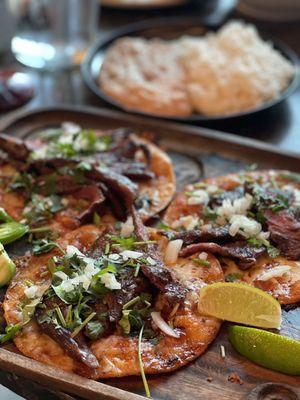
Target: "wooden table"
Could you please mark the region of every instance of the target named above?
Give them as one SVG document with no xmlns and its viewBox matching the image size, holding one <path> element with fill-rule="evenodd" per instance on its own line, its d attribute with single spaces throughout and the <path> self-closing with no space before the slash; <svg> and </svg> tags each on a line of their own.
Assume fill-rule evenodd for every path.
<svg viewBox="0 0 300 400">
<path fill-rule="evenodd" d="M 221 130 L 262 140 L 276 145 L 281 148 L 300 153 L 300 86 L 290 98 L 272 110 L 252 117 L 233 122 L 206 124 L 206 126 Z M 32 109 L 37 107 L 61 104 L 65 103 L 107 106 L 90 93 L 83 83 L 79 70 L 68 71 L 52 73 L 38 72 L 23 68 L 27 72 L 32 76 L 36 85 L 36 97 L 23 108 Z M 241 18 L 237 11 L 232 11 L 233 0 L 209 0 L 206 5 L 202 5 L 200 0 L 191 5 L 170 10 L 148 11 L 121 11 L 109 9 L 102 10 L 99 35 L 104 37 L 114 29 L 122 25 L 140 20 L 162 16 L 181 16 L 198 15 L 208 16 L 217 22 L 229 17 Z M 47 400 L 71 400 L 75 398 L 65 394 L 54 392 L 40 385 L 0 370 L 0 382 L 25 398 L 32 400 L 42 399 Z M 267 33 L 285 42 L 300 56 L 300 21 L 291 23 L 275 23 L 255 21 L 256 25 Z M 12 56 L 7 55 L 0 60 L 1 68 L 8 66 L 17 66 L 18 70 L 22 68 L 14 62 Z M 0 119 L 6 117 L 6 115 L 0 115 Z"/>
</svg>

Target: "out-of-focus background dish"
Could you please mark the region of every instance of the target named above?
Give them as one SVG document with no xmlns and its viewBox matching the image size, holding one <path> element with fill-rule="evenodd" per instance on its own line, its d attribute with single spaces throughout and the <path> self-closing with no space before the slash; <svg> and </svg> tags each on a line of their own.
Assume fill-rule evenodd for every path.
<svg viewBox="0 0 300 400">
<path fill-rule="evenodd" d="M 103 6 L 112 7 L 112 8 L 129 9 L 144 9 L 163 8 L 172 7 L 181 5 L 185 4 L 189 2 L 189 0 L 102 0 L 101 2 Z"/>
<path fill-rule="evenodd" d="M 29 89 L 34 97 L 28 96 L 26 104 L 22 101 L 12 106 L 22 108 L 15 111 L 0 111 L 0 129 L 5 126 L 5 122 L 18 116 L 20 112 L 41 107 L 68 104 L 77 111 L 81 111 L 84 104 L 110 108 L 111 104 L 94 95 L 84 82 L 78 66 L 82 61 L 86 51 L 96 36 L 104 43 L 120 34 L 120 29 L 128 24 L 150 19 L 155 23 L 155 18 L 164 17 L 164 31 L 167 39 L 174 37 L 174 33 L 169 18 L 176 17 L 183 21 L 185 17 L 194 17 L 198 19 L 195 34 L 204 34 L 203 26 L 218 26 L 223 24 L 230 18 L 238 19 L 242 18 L 254 24 L 260 32 L 266 32 L 266 37 L 278 38 L 284 45 L 279 45 L 283 52 L 287 51 L 286 45 L 300 55 L 300 47 L 299 0 L 205 0 L 183 1 L 179 4 L 164 1 L 164 7 L 156 2 L 148 3 L 146 8 L 136 2 L 131 7 L 128 0 L 125 6 L 109 3 L 109 0 L 44 0 L 0 0 L 0 67 L 7 80 L 0 87 L 1 94 L 8 99 L 8 105 L 11 105 L 10 91 L 7 91 L 7 84 L 11 78 L 11 71 L 24 72 L 32 84 Z M 227 132 L 258 139 L 266 143 L 274 143 L 278 148 L 278 153 L 286 151 L 300 154 L 300 115 L 299 111 L 300 97 L 299 87 L 281 102 L 258 113 L 247 113 L 239 118 L 205 119 L 194 121 L 186 121 L 198 125 L 206 126 L 223 131 L 217 135 L 230 138 Z M 1 383 L 30 400 L 37 399 L 53 400 L 74 399 L 69 395 L 57 392 L 57 387 L 46 388 L 42 385 L 8 372 L 0 370 Z M 25 27 L 34 35 L 34 39 L 44 45 L 50 44 L 50 58 L 37 63 L 35 57 L 23 58 L 21 54 L 33 50 L 22 46 L 15 50 L 15 54 L 25 67 L 16 62 L 15 56 L 10 49 L 10 38 L 25 38 Z M 47 19 L 50 36 L 42 38 L 45 19 L 38 12 L 41 6 L 51 11 L 49 15 L 57 15 L 56 19 Z M 213 147 L 209 156 L 213 165 L 217 164 L 223 171 L 228 162 L 227 155 L 232 149 L 227 146 L 224 150 L 224 155 L 218 165 Z M 0 399 L 15 400 L 20 398 L 0 386 Z M 230 384 L 233 395 L 240 391 L 247 390 L 247 385 Z M 54 37 L 63 44 L 58 62 Z M 261 392 L 255 391 L 248 396 L 278 395 L 264 392 L 264 385 L 259 385 L 263 387 Z M 168 378 L 170 387 L 174 381 L 181 385 L 177 375 Z M 24 19 L 17 10 L 33 10 Z M 214 132 L 201 128 L 207 137 L 214 138 Z M 66 109 L 63 113 L 63 120 L 73 118 Z M 30 130 L 37 122 L 34 114 L 30 119 Z M 72 51 L 68 51 L 68 44 L 77 43 Z M 185 146 L 185 140 L 182 136 L 178 148 Z M 161 123 L 152 118 L 151 122 L 159 128 Z M 287 388 L 282 395 L 291 397 Z M 277 159 L 268 160 L 266 155 L 266 161 L 275 164 Z M 187 161 L 183 161 L 180 168 L 187 167 Z M 84 40 L 78 48 L 78 37 Z M 203 387 L 216 385 L 204 382 Z M 139 27 L 139 33 L 147 26 Z M 278 385 L 274 385 L 274 390 L 278 392 Z M 258 153 L 261 147 L 256 143 Z M 133 384 L 129 380 L 128 389 Z M 133 117 L 126 115 L 125 120 Z M 211 166 L 206 172 L 211 173 Z M 154 29 L 150 35 L 156 34 Z M 141 125 L 146 121 L 143 117 Z M 192 162 L 199 166 L 193 158 Z M 191 142 L 186 145 L 192 147 Z M 299 57 L 296 61 L 299 66 Z M 222 373 L 222 379 L 226 379 Z M 247 143 L 247 139 L 242 142 Z"/>
<path fill-rule="evenodd" d="M 213 53 L 209 51 L 214 43 L 210 33 L 207 45 L 202 38 L 213 29 L 215 30 L 220 27 L 202 23 L 198 19 L 182 19 L 146 21 L 123 28 L 104 41 L 100 39 L 93 47 L 88 54 L 82 68 L 83 76 L 90 89 L 101 99 L 124 110 L 183 121 L 204 121 L 230 119 L 252 114 L 268 109 L 279 103 L 291 94 L 297 86 L 299 81 L 297 61 L 297 56 L 286 45 L 269 38 L 262 33 L 261 37 L 271 43 L 271 47 L 259 41 L 252 27 L 239 22 L 232 23 L 225 28 Z M 260 93 L 254 87 L 261 81 L 261 92 L 269 85 L 275 88 L 276 74 L 279 78 L 280 63 L 290 64 L 284 68 L 290 69 L 286 84 L 273 97 L 269 94 L 267 100 L 255 100 L 255 92 Z M 185 58 L 184 70 L 190 69 L 189 75 L 192 80 L 189 85 L 192 91 L 186 92 L 185 75 L 176 64 L 184 46 L 191 49 Z M 197 50 L 198 44 L 202 60 L 195 63 L 192 56 Z M 246 45 L 241 48 L 236 39 L 237 35 L 245 35 L 242 43 Z M 217 103 L 217 96 L 224 97 L 219 107 L 227 112 L 218 112 Z M 136 38 L 148 39 L 161 39 L 165 41 L 146 42 Z M 236 55 L 236 74 L 230 62 Z M 240 106 L 229 103 L 238 102 L 239 97 L 245 104 Z M 168 53 L 168 45 L 172 39 L 173 50 Z M 130 37 L 127 41 L 117 42 L 123 36 Z M 269 55 L 264 59 L 260 57 L 265 50 Z M 99 70 L 103 74 L 102 83 L 99 83 Z M 204 112 L 196 113 L 197 103 Z M 189 100 L 191 96 L 194 110 L 190 109 Z M 268 80 L 268 68 L 272 77 Z M 197 95 L 201 90 L 205 93 L 201 96 Z M 254 98 L 247 101 L 247 95 Z M 272 46 L 280 53 L 273 52 Z M 106 61 L 110 57 L 110 67 Z M 198 43 L 194 38 L 201 38 Z M 103 70 L 103 61 L 105 66 L 105 74 Z M 187 34 L 193 39 L 187 39 Z M 211 92 L 209 86 L 214 86 Z M 261 78 L 259 74 L 266 74 Z M 114 47 L 115 42 L 120 44 Z M 219 42 L 224 46 L 225 52 Z M 230 35 L 233 41 L 230 43 Z"/>
<path fill-rule="evenodd" d="M 280 22 L 281 21 L 295 21 L 300 20 L 300 4 L 299 0 L 246 0 L 240 0 L 238 3 L 238 10 L 245 15 L 263 20 L 276 21 Z"/>
</svg>

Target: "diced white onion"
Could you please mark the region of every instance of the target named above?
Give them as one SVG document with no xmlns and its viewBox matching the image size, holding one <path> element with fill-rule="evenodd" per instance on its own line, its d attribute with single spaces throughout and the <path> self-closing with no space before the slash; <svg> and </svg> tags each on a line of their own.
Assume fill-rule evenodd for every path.
<svg viewBox="0 0 300 400">
<path fill-rule="evenodd" d="M 138 252 L 129 250 L 126 250 L 120 253 L 120 254 L 122 258 L 126 261 L 129 259 L 137 259 L 143 256 L 143 254 L 142 252 Z"/>
<path fill-rule="evenodd" d="M 54 274 L 54 275 L 62 280 L 63 280 L 63 281 L 68 279 L 68 275 L 66 274 L 62 271 L 56 271 Z"/>
<path fill-rule="evenodd" d="M 190 205 L 207 204 L 209 201 L 209 197 L 208 193 L 204 190 L 196 190 L 192 192 L 192 196 L 190 197 L 189 198 L 187 202 Z"/>
<path fill-rule="evenodd" d="M 179 338 L 181 336 L 171 328 L 163 319 L 160 312 L 152 312 L 151 315 L 153 321 L 161 331 L 165 333 L 167 335 L 175 338 Z"/>
<path fill-rule="evenodd" d="M 101 281 L 105 286 L 107 288 L 111 290 L 117 290 L 121 289 L 121 285 L 116 279 L 115 275 L 111 273 L 106 273 L 100 276 Z"/>
<path fill-rule="evenodd" d="M 45 292 L 45 288 L 43 286 L 33 285 L 32 286 L 25 288 L 24 292 L 25 296 L 29 299 L 33 299 L 41 297 L 44 293 Z"/>
<path fill-rule="evenodd" d="M 183 240 L 179 239 L 174 240 L 170 241 L 169 242 L 166 249 L 165 256 L 165 261 L 167 264 L 171 264 L 176 262 L 178 258 L 179 253 L 183 244 Z"/>
<path fill-rule="evenodd" d="M 270 279 L 275 277 L 279 277 L 288 272 L 291 268 L 290 266 L 286 265 L 280 265 L 262 273 L 255 279 L 262 281 L 266 281 Z"/>
<path fill-rule="evenodd" d="M 233 215 L 230 220 L 230 224 L 229 233 L 231 236 L 235 236 L 238 232 L 242 231 L 248 239 L 250 237 L 255 237 L 260 233 L 262 229 L 262 225 L 258 222 L 243 215 Z"/>
<path fill-rule="evenodd" d="M 241 215 L 246 215 L 252 204 L 253 198 L 250 194 L 246 193 L 244 197 L 236 199 L 233 202 L 229 199 L 224 199 L 221 207 L 217 208 L 217 214 L 221 217 L 230 219 L 232 216 L 236 214 Z"/>
<path fill-rule="evenodd" d="M 187 216 L 184 216 L 180 218 L 172 224 L 172 227 L 175 229 L 182 227 L 183 227 L 187 230 L 191 230 L 195 228 L 199 223 L 199 219 L 198 217 L 194 217 L 191 215 Z"/>
<path fill-rule="evenodd" d="M 203 260 L 207 260 L 208 254 L 205 252 L 201 252 L 199 255 L 199 259 Z"/>
<path fill-rule="evenodd" d="M 72 257 L 73 255 L 77 255 L 83 257 L 84 257 L 83 253 L 81 253 L 79 249 L 74 246 L 70 245 L 68 245 L 66 251 L 67 256 Z"/>
<path fill-rule="evenodd" d="M 146 259 L 148 263 L 148 264 L 153 265 L 157 264 L 156 263 L 156 262 L 153 258 L 149 257 L 146 258 L 148 259 Z"/>
</svg>

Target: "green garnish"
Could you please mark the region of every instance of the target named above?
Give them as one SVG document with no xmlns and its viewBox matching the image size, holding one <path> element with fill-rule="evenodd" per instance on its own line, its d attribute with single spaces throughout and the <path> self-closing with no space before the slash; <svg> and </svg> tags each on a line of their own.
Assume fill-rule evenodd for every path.
<svg viewBox="0 0 300 400">
<path fill-rule="evenodd" d="M 300 183 L 300 175 L 299 173 L 291 172 L 288 172 L 280 174 L 280 177 L 284 179 L 285 179 L 298 183 Z"/>
<path fill-rule="evenodd" d="M 8 244 L 15 241 L 19 239 L 27 233 L 29 229 L 27 226 L 17 222 L 13 221 L 12 222 L 8 222 L 0 225 L 0 243 L 4 244 Z"/>
<path fill-rule="evenodd" d="M 42 222 L 52 217 L 52 215 L 64 209 L 65 205 L 62 203 L 62 199 L 57 195 L 53 195 L 46 197 L 41 196 L 33 193 L 31 200 L 27 205 L 25 209 L 24 216 L 28 224 L 34 224 Z"/>
<path fill-rule="evenodd" d="M 78 334 L 88 323 L 89 322 L 96 316 L 96 312 L 92 312 L 76 329 L 71 333 L 71 337 L 73 338 L 78 335 Z"/>
<path fill-rule="evenodd" d="M 0 335 L 0 344 L 3 344 L 8 341 L 12 339 L 16 334 L 16 333 L 20 331 L 21 327 L 21 325 L 17 324 L 13 325 L 10 325 L 6 326 L 5 331 L 5 333 L 1 334 Z"/>
<path fill-rule="evenodd" d="M 99 225 L 100 227 L 101 219 L 100 215 L 96 212 L 94 212 L 93 217 L 93 221 L 94 225 L 98 227 Z"/>
<path fill-rule="evenodd" d="M 103 326 L 101 322 L 97 320 L 98 321 L 94 320 L 96 321 L 91 321 L 87 323 L 85 331 L 85 334 L 92 340 L 96 340 L 103 332 Z"/>
<path fill-rule="evenodd" d="M 148 244 L 153 244 L 157 242 L 152 240 L 146 241 L 136 241 L 136 238 L 133 236 L 126 238 L 119 237 L 112 235 L 108 235 L 109 239 L 113 241 L 112 247 L 116 247 L 119 246 L 126 250 L 131 250 L 136 246 L 138 246 Z"/>
<path fill-rule="evenodd" d="M 44 133 L 41 133 L 42 138 L 48 142 L 41 152 L 37 151 L 32 153 L 32 158 L 37 159 L 43 157 L 47 157 L 60 156 L 70 158 L 76 157 L 77 155 L 84 154 L 92 154 L 96 152 L 107 150 L 111 144 L 112 138 L 110 135 L 98 136 L 93 129 L 78 129 L 78 131 L 66 133 L 63 129 L 59 129 Z M 68 137 L 68 141 L 65 141 L 66 137 Z"/>
<path fill-rule="evenodd" d="M 211 209 L 210 207 L 206 206 L 204 206 L 203 209 L 203 217 L 208 220 L 214 221 L 216 220 L 218 216 L 216 212 Z"/>
<path fill-rule="evenodd" d="M 234 281 L 238 280 L 242 279 L 243 275 L 240 273 L 231 273 L 225 276 L 225 281 L 228 282 L 236 282 Z"/>
<path fill-rule="evenodd" d="M 280 255 L 280 250 L 273 246 L 272 246 L 268 240 L 264 239 L 251 238 L 246 241 L 252 246 L 255 247 L 265 247 L 269 256 L 272 258 L 275 258 Z"/>
<path fill-rule="evenodd" d="M 59 244 L 45 238 L 44 239 L 40 239 L 34 240 L 32 242 L 33 248 L 32 246 L 32 251 L 34 255 L 37 255 L 47 253 L 51 251 L 52 249 L 57 248 L 63 253 L 61 254 L 65 254 L 65 252 Z"/>
<path fill-rule="evenodd" d="M 267 249 L 268 254 L 271 258 L 275 258 L 279 256 L 280 254 L 280 250 L 273 246 L 269 246 Z"/>
<path fill-rule="evenodd" d="M 60 322 L 63 327 L 66 327 L 66 322 L 62 312 L 60 308 L 58 306 L 54 308 L 56 309 L 55 310 Z"/>
<path fill-rule="evenodd" d="M 138 296 L 134 298 L 129 301 L 123 305 L 123 310 L 125 310 L 134 305 L 138 302 L 140 301 L 140 296 Z"/>
<path fill-rule="evenodd" d="M 150 398 L 151 396 L 147 380 L 144 370 L 144 368 L 142 360 L 142 351 L 141 347 L 143 334 L 144 326 L 145 325 L 143 325 L 140 330 L 138 341 L 138 358 L 141 375 L 145 390 L 145 394 L 147 398 Z"/>
<path fill-rule="evenodd" d="M 209 267 L 211 266 L 211 263 L 209 261 L 198 258 L 193 258 L 192 261 L 199 264 L 204 266 Z"/>
<path fill-rule="evenodd" d="M 173 229 L 172 228 L 161 221 L 157 223 L 156 226 L 157 229 L 167 231 L 173 231 Z"/>
<path fill-rule="evenodd" d="M 0 221 L 5 222 L 12 222 L 15 220 L 3 209 L 5 208 L 0 207 Z"/>
<path fill-rule="evenodd" d="M 131 312 L 131 310 L 125 310 L 123 308 L 122 313 L 122 317 L 119 321 L 119 325 L 121 326 L 122 330 L 125 335 L 129 335 L 131 329 L 131 325 L 129 320 L 129 316 Z"/>
</svg>

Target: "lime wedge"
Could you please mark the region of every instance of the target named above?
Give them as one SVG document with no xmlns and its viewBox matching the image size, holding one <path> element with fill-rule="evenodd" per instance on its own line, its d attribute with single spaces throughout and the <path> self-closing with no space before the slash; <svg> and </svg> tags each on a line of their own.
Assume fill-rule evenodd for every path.
<svg viewBox="0 0 300 400">
<path fill-rule="evenodd" d="M 198 304 L 198 309 L 201 314 L 212 316 L 220 319 L 252 326 L 267 328 L 279 328 L 281 324 L 281 308 L 279 303 L 270 295 L 261 290 L 242 283 L 230 283 L 220 282 L 205 286 L 201 289 Z"/>
<path fill-rule="evenodd" d="M 233 346 L 239 353 L 255 363 L 267 368 L 291 375 L 300 375 L 300 341 L 295 340 L 281 335 L 258 329 L 241 326 L 229 326 L 229 339 Z"/>
<path fill-rule="evenodd" d="M 0 287 L 1 287 L 7 284 L 11 280 L 14 275 L 16 270 L 15 265 L 8 255 L 4 249 L 3 245 L 0 242 Z"/>
</svg>

